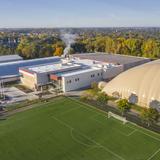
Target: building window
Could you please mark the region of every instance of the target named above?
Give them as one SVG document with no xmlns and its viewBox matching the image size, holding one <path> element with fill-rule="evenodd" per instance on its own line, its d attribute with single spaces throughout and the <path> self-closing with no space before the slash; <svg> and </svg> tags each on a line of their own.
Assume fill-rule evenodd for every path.
<svg viewBox="0 0 160 160">
<path fill-rule="evenodd" d="M 72 80 L 69 80 L 68 79 L 67 84 L 72 82 L 70 81 Z"/>
<path fill-rule="evenodd" d="M 93 74 L 92 73 L 91 78 L 95 77 L 95 74 Z"/>
<path fill-rule="evenodd" d="M 97 75 L 100 76 L 99 72 Z"/>
<path fill-rule="evenodd" d="M 79 81 L 79 78 L 76 78 L 75 80 L 76 82 Z"/>
</svg>

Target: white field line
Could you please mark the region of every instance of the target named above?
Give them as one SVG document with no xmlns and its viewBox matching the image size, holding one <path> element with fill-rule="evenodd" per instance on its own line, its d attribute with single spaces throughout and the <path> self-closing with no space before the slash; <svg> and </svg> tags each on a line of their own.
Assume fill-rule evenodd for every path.
<svg viewBox="0 0 160 160">
<path fill-rule="evenodd" d="M 128 134 L 126 134 L 123 132 L 116 129 L 113 129 L 117 132 L 118 132 L 124 136 L 128 136 L 127 137 L 132 135 L 132 134 L 138 130 L 135 129 Z M 97 122 L 101 124 L 104 124 L 102 122 L 96 119 L 93 118 L 97 116 L 93 116 L 93 117 L 90 118 Z"/>
<path fill-rule="evenodd" d="M 103 116 L 105 114 L 102 113 L 105 113 L 106 115 L 107 112 L 101 110 L 96 108 L 91 105 L 84 103 L 72 98 L 68 97 L 70 99 L 80 104 L 84 104 L 83 108 L 85 108 L 94 112 L 95 111 L 91 110 L 94 109 L 100 111 L 100 114 L 101 112 Z M 148 134 L 144 132 L 139 129 L 137 129 L 137 131 L 148 136 L 149 137 L 154 138 L 152 139 L 156 140 L 160 142 L 160 139 Z M 139 128 L 145 129 L 146 128 L 143 128 L 129 121 L 129 123 L 130 123 L 135 126 Z M 134 129 L 136 128 L 127 125 L 127 127 L 132 128 L 130 129 Z M 148 131 L 152 133 L 157 134 L 151 131 L 146 129 L 147 132 Z M 93 108 L 91 109 L 87 108 L 86 106 L 89 106 L 91 108 Z M 159 135 L 158 133 L 157 135 Z"/>
<path fill-rule="evenodd" d="M 155 153 L 150 156 L 147 160 L 151 160 L 156 154 L 160 152 L 160 147 Z"/>
<path fill-rule="evenodd" d="M 82 133 L 76 130 L 76 131 L 87 139 L 94 143 L 98 146 L 102 148 L 106 151 L 113 155 L 119 159 L 122 160 L 126 160 L 120 156 L 112 151 L 106 147 L 102 145 L 94 140 L 90 139 L 89 137 Z M 51 117 L 63 125 L 70 129 L 75 129 L 66 123 L 60 120 L 53 116 Z"/>
<path fill-rule="evenodd" d="M 120 131 L 117 132 L 119 132 L 123 135 L 127 136 L 131 136 L 133 134 L 137 131 L 155 140 L 160 141 L 160 139 L 159 139 L 144 132 L 139 129 L 135 129 L 134 127 L 128 126 L 126 127 L 130 128 L 134 130 L 130 133 L 128 134 L 127 135 Z M 105 115 L 99 114 L 96 115 L 91 117 L 91 119 L 95 120 L 96 121 L 101 124 L 104 124 L 102 122 L 94 118 L 95 117 L 99 115 L 103 116 Z M 156 154 L 160 152 L 160 147 L 154 154 L 150 156 L 147 160 L 151 160 Z M 136 127 L 138 127 L 137 124 Z"/>
<path fill-rule="evenodd" d="M 115 131 L 123 135 L 123 136 L 127 136 L 128 135 L 116 129 L 114 129 Z M 104 124 L 100 121 L 95 119 L 94 120 L 101 124 Z"/>
<path fill-rule="evenodd" d="M 125 134 L 123 135 L 130 136 L 137 131 L 139 130 L 137 129 L 136 129 L 127 125 L 124 126 L 127 128 L 129 128 L 133 130 L 133 132 L 132 130 L 129 134 Z M 115 121 L 120 123 L 121 125 L 125 125 L 120 122 L 122 121 L 117 121 L 117 119 L 113 118 L 114 121 L 115 119 Z M 120 132 L 120 131 L 119 130 L 119 132 Z M 121 131 L 121 133 L 122 133 L 122 132 Z"/>
<path fill-rule="evenodd" d="M 126 136 L 131 136 L 133 134 L 138 130 L 136 129 L 134 130 L 130 133 Z"/>
<path fill-rule="evenodd" d="M 159 143 L 160 141 L 160 139 L 157 138 L 147 133 L 146 133 L 139 129 L 137 129 L 137 131 L 153 139 L 158 141 Z M 128 126 L 128 127 L 133 129 L 133 127 Z M 148 130 L 147 129 L 147 131 L 148 131 Z"/>
<path fill-rule="evenodd" d="M 120 131 L 116 129 L 115 130 L 125 136 L 130 136 L 135 132 L 138 130 L 127 126 L 124 127 L 128 128 L 127 127 L 133 130 L 129 133 L 128 134 L 124 134 L 126 133 Z M 102 122 L 94 118 L 100 115 L 103 116 L 105 116 L 101 114 L 97 115 L 99 114 L 96 115 L 89 118 L 99 123 L 104 124 Z M 119 123 L 122 125 L 125 125 L 123 124 Z M 106 121 L 108 119 L 107 117 Z M 113 118 L 113 120 L 114 120 L 114 119 Z M 116 120 L 116 122 L 117 122 L 117 121 Z"/>
<path fill-rule="evenodd" d="M 135 129 L 135 128 L 128 125 L 126 126 L 134 130 L 134 134 L 136 131 L 141 133 L 159 142 L 160 142 L 160 139 L 153 136 L 149 134 L 142 131 L 141 129 L 145 129 L 147 131 L 152 133 L 153 134 L 159 135 L 159 134 L 152 131 L 146 129 L 142 127 L 137 125 L 137 124 L 134 123 L 129 121 L 129 123 L 137 127 L 137 129 Z M 74 99 L 67 97 L 70 99 L 80 104 L 81 104 L 85 105 L 82 107 L 85 108 L 93 112 L 95 111 L 91 110 L 94 109 L 99 111 L 100 112 L 99 115 L 103 115 L 104 116 L 103 112 L 104 113 L 106 114 L 107 112 L 101 110 L 96 108 L 91 105 L 81 102 L 75 99 Z M 147 160 L 151 160 L 156 154 L 160 152 L 160 149 L 158 149 L 154 154 L 150 156 Z M 88 108 L 85 106 L 89 106 L 90 108 Z M 92 108 L 93 109 L 89 109 L 91 108 Z M 96 111 L 95 113 L 97 113 Z M 95 115 L 94 117 L 96 117 Z"/>
<path fill-rule="evenodd" d="M 141 128 L 136 130 L 140 132 L 141 132 L 141 133 L 146 135 L 160 142 L 160 139 L 153 136 L 149 134 L 148 134 L 141 130 L 142 129 L 143 129 L 151 133 L 159 136 L 160 134 L 157 133 L 142 127 L 137 125 L 138 124 L 135 124 L 131 122 L 130 121 L 131 124 L 139 128 Z M 127 126 L 131 128 L 133 127 Z"/>
<path fill-rule="evenodd" d="M 100 115 L 104 115 L 104 114 L 108 115 L 108 113 L 104 111 L 94 107 L 93 106 L 88 104 L 75 99 L 68 97 L 67 98 L 69 99 L 73 101 L 74 101 L 79 104 L 83 104 L 83 106 L 79 106 L 93 112 Z M 87 107 L 85 106 L 89 106 L 89 108 Z M 99 111 L 99 113 L 96 112 Z"/>
<path fill-rule="evenodd" d="M 99 148 L 101 146 L 95 145 L 94 146 L 92 145 L 86 144 L 80 141 L 76 138 L 75 137 L 73 134 L 73 130 L 75 129 L 70 129 L 72 139 L 76 142 L 82 145 L 92 148 Z"/>
</svg>

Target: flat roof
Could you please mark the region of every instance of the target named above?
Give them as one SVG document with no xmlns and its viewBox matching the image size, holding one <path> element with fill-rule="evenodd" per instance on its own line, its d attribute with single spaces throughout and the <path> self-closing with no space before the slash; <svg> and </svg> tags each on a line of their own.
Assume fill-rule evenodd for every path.
<svg viewBox="0 0 160 160">
<path fill-rule="evenodd" d="M 139 57 L 124 55 L 116 54 L 100 53 L 82 53 L 80 54 L 74 54 L 71 56 L 76 57 L 82 59 L 89 59 L 93 60 L 98 61 L 109 63 L 118 64 L 127 64 L 136 62 L 144 60 L 148 60 L 148 61 L 151 59 L 147 58 Z"/>
<path fill-rule="evenodd" d="M 18 55 L 3 55 L 5 56 L 0 56 L 0 63 L 10 62 L 15 61 L 23 60 L 23 58 Z"/>
<path fill-rule="evenodd" d="M 48 63 L 52 63 L 60 61 L 61 58 L 59 57 L 48 57 L 46 58 L 41 58 L 29 60 L 24 60 L 16 61 L 12 62 L 0 63 L 0 76 L 6 76 L 15 75 L 19 75 L 19 70 L 20 68 L 24 68 L 25 70 L 25 68 L 37 65 L 48 64 Z"/>
<path fill-rule="evenodd" d="M 76 75 L 78 75 L 82 73 L 85 73 L 93 71 L 101 70 L 103 69 L 94 67 L 92 68 L 85 68 L 81 70 L 76 70 L 72 72 L 64 73 L 61 74 L 62 77 L 66 77 Z"/>
<path fill-rule="evenodd" d="M 64 64 L 60 62 L 61 63 L 51 63 L 43 65 L 34 66 L 25 68 L 26 69 L 29 71 L 36 73 L 47 73 L 52 72 L 56 72 L 60 71 L 58 72 L 68 69 L 76 69 L 81 68 L 82 65 L 77 64 L 73 63 L 66 63 Z"/>
</svg>

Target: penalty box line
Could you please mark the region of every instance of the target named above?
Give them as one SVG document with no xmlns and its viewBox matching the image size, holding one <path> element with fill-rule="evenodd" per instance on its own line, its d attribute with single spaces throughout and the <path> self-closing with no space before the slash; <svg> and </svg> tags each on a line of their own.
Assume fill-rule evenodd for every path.
<svg viewBox="0 0 160 160">
<path fill-rule="evenodd" d="M 147 160 L 150 160 L 160 152 L 160 148 L 156 151 L 154 151 L 156 152 L 152 154 Z"/>
<path fill-rule="evenodd" d="M 81 107 L 91 111 L 95 113 L 98 113 L 95 111 L 99 111 L 99 115 L 102 115 L 108 113 L 104 111 L 94 107 L 92 105 L 84 103 L 85 102 L 81 102 L 78 100 L 74 99 L 70 97 L 66 97 L 69 99 L 79 104 L 83 104 L 85 106 L 81 106 Z M 144 129 L 146 128 L 143 128 L 132 122 L 128 121 L 128 122 L 134 126 L 136 126 L 136 131 L 141 133 L 160 142 L 160 139 L 153 136 L 142 131 L 141 128 Z M 127 126 L 128 128 L 135 129 L 135 128 L 128 125 Z M 148 131 L 155 134 L 155 133 L 151 131 L 146 129 Z"/>
<path fill-rule="evenodd" d="M 94 143 L 98 146 L 102 148 L 106 151 L 113 155 L 119 159 L 122 160 L 126 160 L 111 150 L 101 144 L 90 138 L 84 134 L 77 130 L 72 127 L 66 123 L 62 121 L 54 116 L 51 116 L 51 118 L 55 119 L 57 121 L 61 124 L 65 126 L 71 130 L 76 130 L 76 131 L 87 139 Z"/>
<path fill-rule="evenodd" d="M 128 137 L 135 133 L 137 130 L 137 129 L 132 128 L 128 126 L 124 126 L 127 128 L 133 129 L 132 130 L 130 133 L 126 134 L 125 133 L 120 131 L 117 129 L 115 129 L 115 130 L 124 136 L 127 136 Z M 101 125 L 104 124 L 104 123 L 94 118 L 100 116 L 105 116 L 101 114 L 98 114 L 96 115 L 89 118 L 91 119 L 101 124 Z M 115 120 L 117 122 L 114 118 L 112 119 Z M 120 124 L 122 125 L 121 122 Z M 107 119 L 108 121 L 108 118 Z M 118 120 L 118 122 L 119 122 L 119 121 Z"/>
</svg>

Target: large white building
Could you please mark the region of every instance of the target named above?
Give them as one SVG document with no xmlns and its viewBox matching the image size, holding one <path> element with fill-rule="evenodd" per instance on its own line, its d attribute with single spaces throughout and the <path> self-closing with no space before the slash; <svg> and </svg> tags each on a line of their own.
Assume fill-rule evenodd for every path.
<svg viewBox="0 0 160 160">
<path fill-rule="evenodd" d="M 66 92 L 79 89 L 85 88 L 90 86 L 92 82 L 98 82 L 102 80 L 108 80 L 114 77 L 123 71 L 123 67 L 122 65 L 103 62 L 99 61 L 85 59 L 73 58 L 71 59 L 63 59 L 62 58 L 60 62 L 48 63 L 49 64 L 35 66 L 19 68 L 21 69 L 19 71 L 21 75 L 21 82 L 26 86 L 31 89 L 35 90 L 39 90 L 42 86 L 46 86 L 46 85 L 60 88 L 63 92 Z"/>
<path fill-rule="evenodd" d="M 144 107 L 152 107 L 157 108 L 160 112 L 160 60 L 158 60 L 138 66 L 124 72 L 119 75 L 111 81 L 110 82 L 103 85 L 104 86 L 103 91 L 107 93 L 108 95 L 117 97 L 118 98 L 124 98 L 128 99 L 130 103 L 134 103 Z"/>
</svg>

